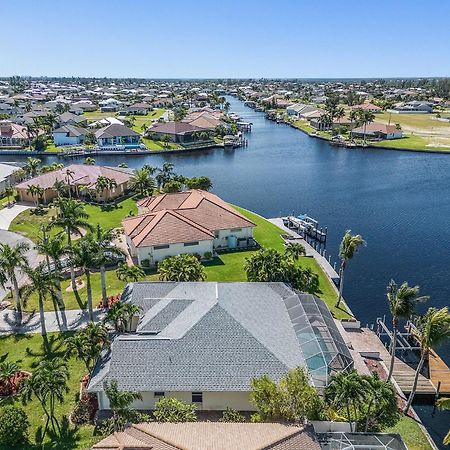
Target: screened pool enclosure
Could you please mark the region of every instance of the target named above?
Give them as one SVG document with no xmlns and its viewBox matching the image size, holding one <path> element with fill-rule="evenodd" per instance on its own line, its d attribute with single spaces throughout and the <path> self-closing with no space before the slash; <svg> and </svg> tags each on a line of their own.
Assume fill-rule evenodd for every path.
<svg viewBox="0 0 450 450">
<path fill-rule="evenodd" d="M 325 303 L 320 299 L 310 294 L 300 294 L 287 297 L 284 301 L 306 363 L 316 387 L 325 387 L 328 383 L 331 376 L 336 372 L 350 370 L 353 366 L 353 360 L 349 350 L 332 316 Z"/>
</svg>

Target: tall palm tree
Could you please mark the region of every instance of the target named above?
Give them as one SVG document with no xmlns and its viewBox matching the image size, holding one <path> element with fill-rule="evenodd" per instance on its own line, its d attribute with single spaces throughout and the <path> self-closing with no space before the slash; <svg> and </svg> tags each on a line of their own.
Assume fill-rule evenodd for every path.
<svg viewBox="0 0 450 450">
<path fill-rule="evenodd" d="M 54 184 L 53 185 L 53 189 L 56 191 L 57 195 L 58 198 L 65 195 L 68 191 L 68 187 L 66 183 L 62 180 L 55 180 Z"/>
<path fill-rule="evenodd" d="M 46 229 L 43 229 L 43 236 L 38 240 L 37 247 L 38 251 L 45 256 L 48 269 L 48 272 L 53 272 L 57 281 L 57 298 L 60 308 L 64 309 L 64 303 L 61 286 L 62 258 L 68 255 L 69 250 L 64 241 L 64 236 L 60 234 L 53 237 L 49 237 Z M 53 269 L 51 268 L 51 259 L 53 263 Z"/>
<path fill-rule="evenodd" d="M 99 251 L 99 248 L 93 237 L 89 235 L 82 238 L 73 245 L 70 255 L 70 262 L 71 266 L 81 268 L 85 274 L 86 280 L 87 303 L 90 321 L 94 321 L 93 310 L 91 276 L 91 271 L 96 267 L 97 263 L 96 257 Z"/>
<path fill-rule="evenodd" d="M 72 235 L 75 234 L 82 236 L 82 229 L 84 229 L 92 231 L 93 227 L 88 220 L 89 216 L 85 210 L 84 205 L 79 201 L 68 198 L 60 198 L 55 200 L 54 204 L 57 208 L 57 215 L 50 223 L 50 227 L 61 227 L 67 236 L 67 242 L 69 249 L 72 249 Z M 72 289 L 76 291 L 75 272 L 73 267 L 70 268 Z"/>
<path fill-rule="evenodd" d="M 19 325 L 22 321 L 22 310 L 20 293 L 16 273 L 16 269 L 24 270 L 28 265 L 28 261 L 25 255 L 30 248 L 26 242 L 20 242 L 15 246 L 11 246 L 8 244 L 0 244 L 0 283 L 4 288 L 8 279 L 9 279 L 13 286 L 15 297 L 17 318 Z"/>
<path fill-rule="evenodd" d="M 41 160 L 37 158 L 32 157 L 28 157 L 27 160 L 26 164 L 24 167 L 24 169 L 27 174 L 30 178 L 34 177 L 39 173 L 39 169 L 41 162 Z"/>
<path fill-rule="evenodd" d="M 364 127 L 364 134 L 363 139 L 365 143 L 366 140 L 366 129 L 368 124 L 373 122 L 375 120 L 375 116 L 372 112 L 365 110 L 360 109 L 362 110 L 359 110 L 359 118 Z"/>
<path fill-rule="evenodd" d="M 301 257 L 299 256 L 303 256 L 306 254 L 304 246 L 302 244 L 295 242 L 291 242 L 286 245 L 285 249 L 284 254 L 291 257 L 296 260 L 297 260 Z"/>
<path fill-rule="evenodd" d="M 174 167 L 172 163 L 166 163 L 168 162 L 164 163 L 161 169 L 159 169 L 159 173 L 156 175 L 156 179 L 159 187 L 163 186 L 175 176 L 175 174 L 173 171 L 173 167 Z"/>
<path fill-rule="evenodd" d="M 353 123 L 357 123 L 359 116 L 358 111 L 354 109 L 353 108 L 349 115 L 350 123 L 350 139 L 352 139 L 352 135 Z"/>
<path fill-rule="evenodd" d="M 352 235 L 351 230 L 347 230 L 344 235 L 340 245 L 339 256 L 341 260 L 340 274 L 339 293 L 338 300 L 335 306 L 339 308 L 342 297 L 344 282 L 344 272 L 349 262 L 353 257 L 360 247 L 366 244 L 364 240 L 361 235 Z"/>
<path fill-rule="evenodd" d="M 418 302 L 425 301 L 429 297 L 422 296 L 418 297 L 419 290 L 418 286 L 413 287 L 409 286 L 407 282 L 402 283 L 402 284 L 399 288 L 393 279 L 391 280 L 387 287 L 387 298 L 389 307 L 392 317 L 392 327 L 393 325 L 391 348 L 391 356 L 390 367 L 387 382 L 391 379 L 394 367 L 397 339 L 398 323 L 400 318 L 406 320 L 410 319 Z"/>
<path fill-rule="evenodd" d="M 33 294 L 37 294 L 38 299 L 41 327 L 41 333 L 44 338 L 47 334 L 45 321 L 44 306 L 45 300 L 52 296 L 56 296 L 56 292 L 58 287 L 56 276 L 51 272 L 47 271 L 44 264 L 40 263 L 35 269 L 29 267 L 25 269 L 27 275 L 29 279 L 29 283 L 24 288 L 24 298 L 28 298 Z"/>
<path fill-rule="evenodd" d="M 39 205 L 39 202 L 42 197 L 44 193 L 44 188 L 39 185 L 29 185 L 27 189 L 26 193 L 31 195 L 35 200 L 36 207 L 40 206 Z"/>
<path fill-rule="evenodd" d="M 441 309 L 429 308 L 426 314 L 418 319 L 418 328 L 420 335 L 421 358 L 417 367 L 412 388 L 406 405 L 404 409 L 405 414 L 409 411 L 416 393 L 418 380 L 419 376 L 425 361 L 428 356 L 431 349 L 450 338 L 450 313 L 447 306 Z"/>
<path fill-rule="evenodd" d="M 61 432 L 55 413 L 57 402 L 63 403 L 65 394 L 69 391 L 68 385 L 69 371 L 67 364 L 62 358 L 57 357 L 52 359 L 43 359 L 34 370 L 32 375 L 24 380 L 21 384 L 21 393 L 23 403 L 27 404 L 35 397 L 39 402 L 46 417 L 46 423 L 43 432 L 43 436 L 47 433 L 49 424 L 51 424 L 54 433 Z"/>
<path fill-rule="evenodd" d="M 114 259 L 126 255 L 124 251 L 112 243 L 116 235 L 113 229 L 103 229 L 98 223 L 93 238 L 97 245 L 95 248 L 96 252 L 95 257 L 96 265 L 100 270 L 101 280 L 102 302 L 103 306 L 107 306 L 106 272 L 106 265 L 109 263 L 114 262 Z"/>
</svg>

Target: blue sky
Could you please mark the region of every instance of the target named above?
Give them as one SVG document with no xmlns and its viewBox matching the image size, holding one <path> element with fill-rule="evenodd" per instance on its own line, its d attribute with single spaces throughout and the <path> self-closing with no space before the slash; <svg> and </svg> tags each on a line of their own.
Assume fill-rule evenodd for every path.
<svg viewBox="0 0 450 450">
<path fill-rule="evenodd" d="M 15 0 L 0 2 L 0 14 L 3 18 L 0 33 L 2 49 L 0 76 L 20 75 L 136 77 L 155 78 L 180 78 L 315 77 L 387 77 L 450 76 L 450 1 L 444 0 L 357 0 L 307 0 L 194 0 Z"/>
</svg>

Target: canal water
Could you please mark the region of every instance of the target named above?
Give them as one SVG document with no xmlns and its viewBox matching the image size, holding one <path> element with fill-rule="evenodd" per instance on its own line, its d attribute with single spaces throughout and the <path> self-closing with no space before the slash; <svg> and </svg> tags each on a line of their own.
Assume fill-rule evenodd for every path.
<svg viewBox="0 0 450 450">
<path fill-rule="evenodd" d="M 95 156 L 96 162 L 103 165 L 116 165 L 124 161 L 131 167 L 139 167 L 145 164 L 160 165 L 164 162 L 173 162 L 176 172 L 189 176 L 209 175 L 213 182 L 213 191 L 228 201 L 233 202 L 267 217 L 305 213 L 317 219 L 321 226 L 328 226 L 327 252 L 336 260 L 340 239 L 347 228 L 362 235 L 368 243 L 350 262 L 347 269 L 344 295 L 352 310 L 364 325 L 388 313 L 384 289 L 391 278 L 400 283 L 405 280 L 421 287 L 421 293 L 431 296 L 427 306 L 442 307 L 450 303 L 450 155 L 418 153 L 400 151 L 338 148 L 318 139 L 311 138 L 298 130 L 266 120 L 263 113 L 253 111 L 238 100 L 230 97 L 231 110 L 253 124 L 252 132 L 247 134 L 248 147 L 231 150 L 216 149 L 182 154 L 123 156 Z M 446 426 L 450 424 L 450 413 L 437 413 L 436 418 L 430 421 L 430 407 L 420 407 L 421 416 L 441 437 Z M 440 349 L 441 355 L 450 363 L 450 345 Z"/>
</svg>

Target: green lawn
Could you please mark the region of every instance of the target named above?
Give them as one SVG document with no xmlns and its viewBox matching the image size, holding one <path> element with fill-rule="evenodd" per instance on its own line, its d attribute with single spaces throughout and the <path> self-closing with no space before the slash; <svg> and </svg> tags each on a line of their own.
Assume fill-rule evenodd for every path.
<svg viewBox="0 0 450 450">
<path fill-rule="evenodd" d="M 51 351 L 49 355 L 44 351 L 42 337 L 38 334 L 4 336 L 0 337 L 0 360 L 17 361 L 22 369 L 32 372 L 37 363 L 45 356 L 49 358 L 63 355 L 64 341 L 70 333 L 50 333 L 48 337 Z M 87 449 L 100 439 L 93 436 L 93 426 L 85 426 L 78 428 L 72 426 L 59 442 L 48 443 L 49 437 L 45 438 L 47 442 L 45 446 L 31 445 L 21 448 L 25 450 L 35 450 L 40 449 L 51 450 Z M 63 404 L 57 404 L 57 417 L 61 419 L 69 415 L 75 404 L 75 399 L 80 387 L 80 381 L 85 373 L 84 364 L 74 358 L 67 360 L 70 373 L 69 391 L 65 396 Z M 42 410 L 38 401 L 34 400 L 25 407 L 30 423 L 30 431 L 29 435 L 31 442 L 35 442 L 36 433 L 45 425 Z M 17 398 L 13 400 L 9 399 L 7 403 L 14 403 L 20 406 L 21 401 Z M 9 450 L 1 447 L 1 450 Z"/>
<path fill-rule="evenodd" d="M 161 141 L 157 141 L 147 138 L 141 138 L 142 143 L 144 143 L 149 150 L 164 151 L 180 148 L 179 147 L 176 143 L 171 142 L 167 143 L 167 144 Z"/>
<path fill-rule="evenodd" d="M 432 152 L 435 151 L 446 151 L 450 152 L 450 147 L 436 146 L 430 145 L 430 138 L 423 137 L 418 135 L 404 135 L 401 139 L 397 139 L 387 140 L 371 143 L 369 144 L 379 147 L 388 147 L 394 149 L 406 149 L 426 151 Z"/>
<path fill-rule="evenodd" d="M 204 263 L 208 281 L 246 281 L 246 275 L 243 267 L 245 258 L 250 256 L 254 252 L 250 251 L 241 251 L 243 252 L 227 253 L 219 256 L 209 263 Z M 251 220 L 257 225 L 254 231 L 254 236 L 257 242 L 262 246 L 268 248 L 274 248 L 278 250 L 283 250 L 284 244 L 281 236 L 284 232 L 275 225 L 258 215 L 239 207 L 233 206 L 239 211 Z M 317 293 L 327 304 L 334 316 L 339 319 L 351 317 L 346 311 L 335 308 L 336 297 L 336 293 L 327 277 L 313 257 L 301 257 L 299 261 L 300 267 L 309 268 L 319 276 L 319 290 Z"/>
<path fill-rule="evenodd" d="M 85 112 L 81 115 L 84 117 L 89 121 L 94 121 L 108 117 L 113 117 L 117 114 L 113 112 L 102 112 L 99 110 L 90 112 Z"/>
<path fill-rule="evenodd" d="M 428 441 L 425 435 L 418 424 L 411 418 L 403 416 L 397 424 L 393 427 L 383 430 L 383 432 L 397 433 L 401 435 L 405 442 L 409 450 L 432 450 L 433 448 Z"/>
<path fill-rule="evenodd" d="M 86 210 L 89 214 L 92 225 L 100 224 L 103 228 L 116 228 L 121 226 L 121 221 L 130 214 L 137 214 L 137 209 L 136 202 L 131 197 L 117 204 L 115 207 L 105 207 L 86 204 Z M 24 211 L 14 219 L 10 226 L 9 231 L 17 232 L 27 237 L 36 242 L 40 234 L 40 225 L 44 224 L 48 224 L 55 213 L 55 209 L 49 208 L 43 216 L 33 214 L 31 209 Z M 54 229 L 51 233 L 56 233 L 61 230 Z"/>
<path fill-rule="evenodd" d="M 161 108 L 158 108 L 151 111 L 146 115 L 135 115 L 130 117 L 134 117 L 135 121 L 134 120 L 133 130 L 139 133 L 143 132 L 142 125 L 145 124 L 147 128 L 153 121 L 157 120 L 164 114 L 166 110 Z"/>
</svg>

